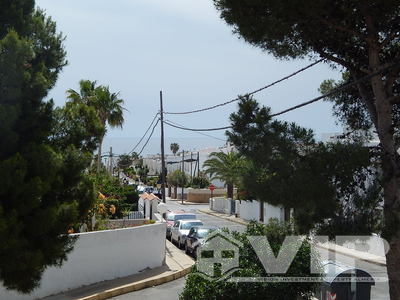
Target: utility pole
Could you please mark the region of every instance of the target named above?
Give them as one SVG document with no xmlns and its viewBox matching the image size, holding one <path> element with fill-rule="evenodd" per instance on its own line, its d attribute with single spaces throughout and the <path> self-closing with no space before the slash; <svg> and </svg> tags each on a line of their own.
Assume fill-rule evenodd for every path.
<svg viewBox="0 0 400 300">
<path fill-rule="evenodd" d="M 184 157 L 185 153 L 184 155 L 184 150 L 182 150 L 182 162 L 181 171 L 184 172 Z"/>
<path fill-rule="evenodd" d="M 183 174 L 185 174 L 184 165 L 184 156 L 185 154 L 183 149 L 182 151 L 182 170 Z M 184 199 L 184 188 L 182 183 L 181 192 L 181 199 L 183 205 Z"/>
<path fill-rule="evenodd" d="M 112 146 L 111 148 L 110 146 L 110 151 L 109 166 L 109 171 L 111 176 L 112 176 L 113 160 Z"/>
<path fill-rule="evenodd" d="M 165 163 L 164 144 L 164 132 L 163 113 L 163 102 L 162 91 L 160 91 L 160 107 L 161 133 L 161 180 L 162 198 L 162 202 L 165 203 L 166 202 L 165 187 L 165 180 L 166 182 L 165 173 Z"/>
<path fill-rule="evenodd" d="M 191 151 L 190 167 L 191 180 L 191 184 L 193 181 L 193 156 Z"/>
<path fill-rule="evenodd" d="M 197 175 L 199 178 L 200 174 L 200 170 L 199 157 L 199 152 L 197 152 L 197 160 L 198 170 Z"/>
</svg>

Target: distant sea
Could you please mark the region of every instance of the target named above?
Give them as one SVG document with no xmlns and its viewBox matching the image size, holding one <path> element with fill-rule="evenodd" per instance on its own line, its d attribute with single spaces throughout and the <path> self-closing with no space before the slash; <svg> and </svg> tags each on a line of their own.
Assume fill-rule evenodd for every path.
<svg viewBox="0 0 400 300">
<path fill-rule="evenodd" d="M 180 151 L 184 150 L 187 151 L 194 151 L 206 148 L 213 147 L 218 147 L 226 145 L 223 141 L 221 141 L 206 137 L 192 138 L 189 137 L 185 138 L 165 138 L 165 154 L 171 153 L 170 146 L 171 143 L 178 143 L 180 147 Z M 112 147 L 112 151 L 117 155 L 128 153 L 132 150 L 135 145 L 139 142 L 140 138 L 136 137 L 108 137 L 106 136 L 104 140 L 103 145 L 102 152 L 105 153 L 110 151 L 110 147 Z M 161 153 L 161 141 L 160 137 L 152 137 L 142 153 L 142 156 Z M 140 152 L 146 140 L 146 137 L 135 150 L 135 152 Z"/>
</svg>

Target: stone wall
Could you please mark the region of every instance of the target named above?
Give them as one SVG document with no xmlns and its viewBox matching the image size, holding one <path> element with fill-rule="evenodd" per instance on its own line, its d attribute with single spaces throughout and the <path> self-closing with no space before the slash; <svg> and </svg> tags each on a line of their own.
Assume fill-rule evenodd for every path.
<svg viewBox="0 0 400 300">
<path fill-rule="evenodd" d="M 209 203 L 209 200 L 211 196 L 211 191 L 208 189 L 197 189 L 189 188 L 187 192 L 187 200 L 188 202 L 201 203 Z M 225 196 L 226 192 L 226 189 L 215 189 L 213 192 L 213 196 L 216 197 L 221 197 Z"/>
</svg>

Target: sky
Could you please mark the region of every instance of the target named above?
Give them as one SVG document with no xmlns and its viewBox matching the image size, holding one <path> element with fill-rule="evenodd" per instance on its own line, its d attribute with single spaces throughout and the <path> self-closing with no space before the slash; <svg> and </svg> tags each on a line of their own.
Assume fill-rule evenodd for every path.
<svg viewBox="0 0 400 300">
<path fill-rule="evenodd" d="M 108 85 L 112 92 L 119 92 L 127 110 L 123 129 L 108 129 L 103 148 L 113 147 L 113 152 L 119 154 L 128 153 L 144 134 L 154 116 L 159 110 L 159 91 L 163 90 L 164 111 L 175 112 L 197 109 L 221 103 L 262 87 L 311 63 L 309 60 L 298 60 L 284 61 L 248 44 L 232 33 L 232 29 L 220 18 L 211 0 L 194 1 L 182 0 L 84 0 L 37 0 L 36 4 L 56 21 L 58 29 L 66 36 L 65 45 L 68 63 L 60 75 L 56 86 L 49 95 L 59 107 L 65 104 L 66 98 L 65 91 L 70 88 L 77 89 L 79 80 L 83 79 L 96 80 L 99 84 Z M 263 105 L 270 106 L 275 113 L 319 95 L 318 88 L 322 81 L 329 78 L 338 79 L 341 73 L 322 63 L 291 79 L 259 93 L 253 97 Z M 293 122 L 314 130 L 317 138 L 328 132 L 338 132 L 342 130 L 332 115 L 332 105 L 326 102 L 317 103 L 283 115 L 278 119 Z M 211 111 L 188 115 L 167 115 L 166 119 L 191 128 L 207 128 L 229 126 L 229 114 L 237 110 L 237 104 L 233 103 Z M 177 142 L 184 151 L 224 145 L 225 136 L 223 131 L 208 133 L 218 139 L 165 126 L 165 147 L 168 154 L 170 143 Z M 160 153 L 160 127 L 158 126 L 148 144 L 143 150 L 142 155 Z M 134 150 L 140 152 L 144 142 Z"/>
</svg>

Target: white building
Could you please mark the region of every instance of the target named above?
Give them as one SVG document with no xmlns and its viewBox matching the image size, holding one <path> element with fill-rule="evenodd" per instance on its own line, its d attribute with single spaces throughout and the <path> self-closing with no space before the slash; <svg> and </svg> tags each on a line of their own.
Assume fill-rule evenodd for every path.
<svg viewBox="0 0 400 300">
<path fill-rule="evenodd" d="M 190 151 L 180 152 L 175 155 L 165 155 L 165 161 L 168 174 L 176 170 L 182 170 L 182 166 L 185 173 L 190 176 L 190 175 L 197 176 L 199 171 L 204 171 L 203 166 L 204 163 L 209 157 L 212 152 L 222 152 L 226 153 L 233 150 L 233 146 L 227 146 L 223 147 L 211 147 L 203 149 L 196 151 Z M 161 174 L 161 155 L 157 154 L 158 155 L 149 155 L 143 159 L 143 164 L 149 168 L 149 174 Z M 223 186 L 223 183 L 216 181 L 212 183 L 218 186 Z"/>
</svg>

